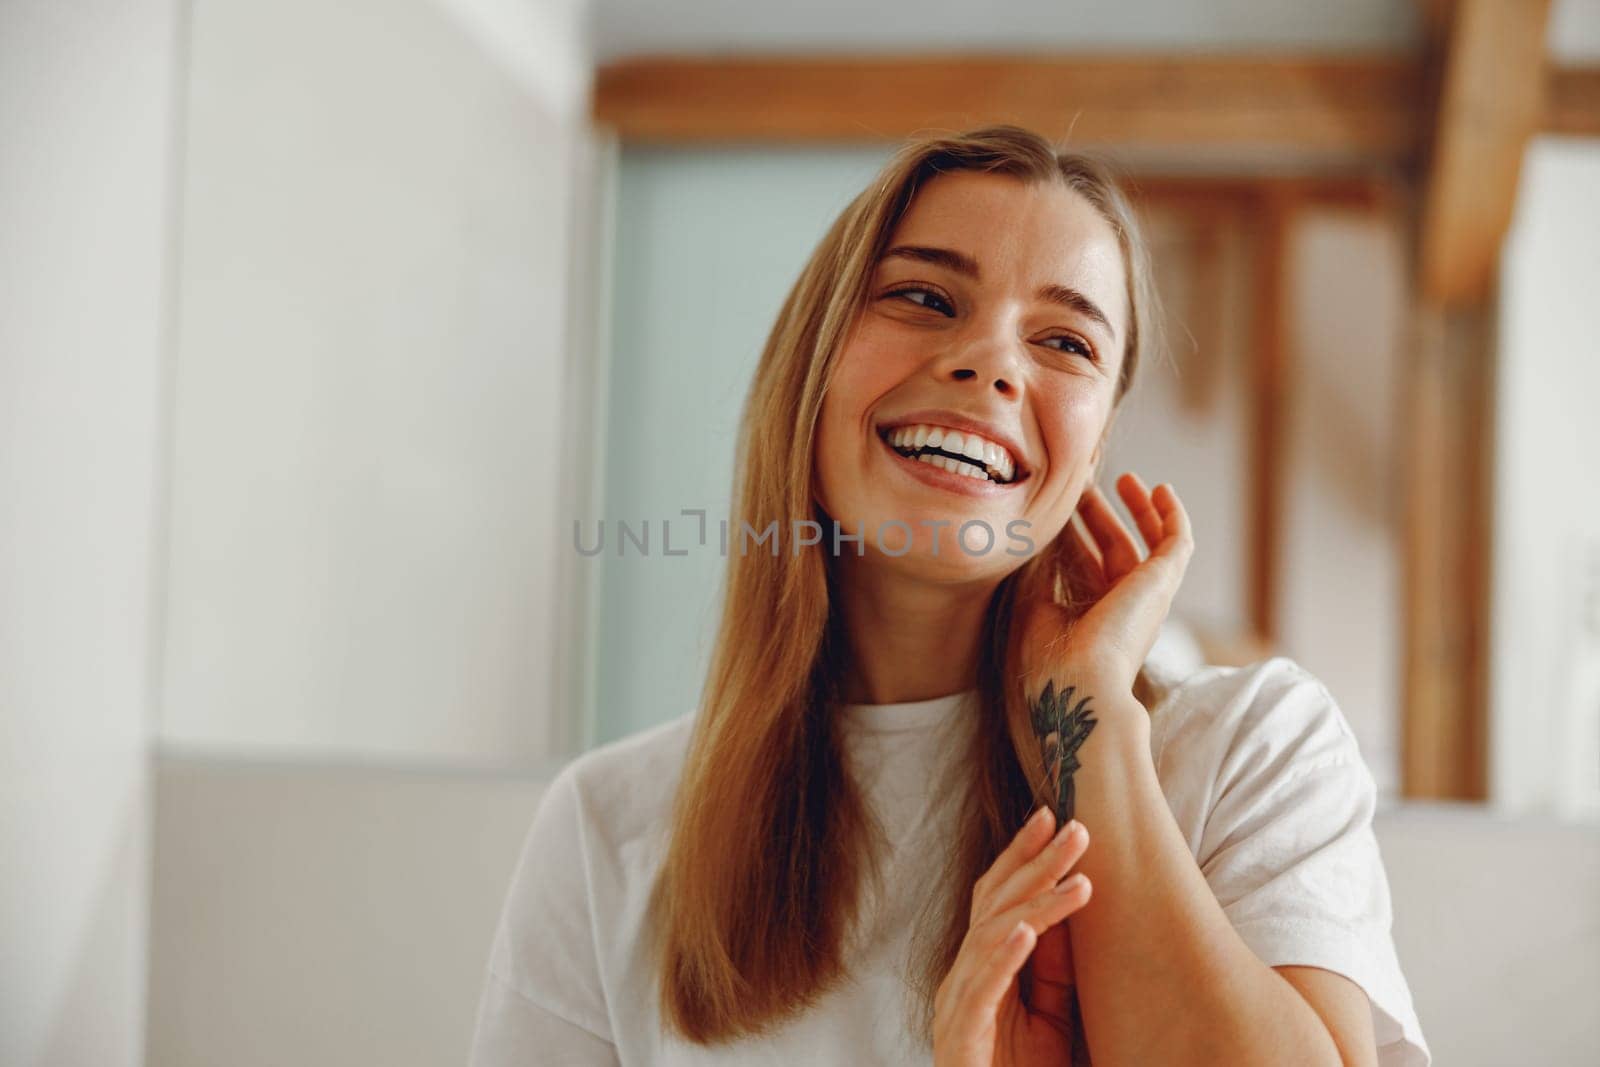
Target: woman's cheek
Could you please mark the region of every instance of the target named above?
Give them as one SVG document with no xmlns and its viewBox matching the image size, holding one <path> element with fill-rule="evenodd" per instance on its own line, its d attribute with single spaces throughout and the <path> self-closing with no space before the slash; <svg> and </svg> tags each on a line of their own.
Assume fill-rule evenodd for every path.
<svg viewBox="0 0 1600 1067">
<path fill-rule="evenodd" d="M 1106 399 L 1100 391 L 1079 383 L 1069 383 L 1049 396 L 1043 409 L 1050 414 L 1049 422 L 1044 428 L 1046 438 L 1065 446 L 1069 453 L 1081 449 L 1087 441 L 1087 451 L 1091 453 L 1104 427 L 1109 407 Z"/>
</svg>

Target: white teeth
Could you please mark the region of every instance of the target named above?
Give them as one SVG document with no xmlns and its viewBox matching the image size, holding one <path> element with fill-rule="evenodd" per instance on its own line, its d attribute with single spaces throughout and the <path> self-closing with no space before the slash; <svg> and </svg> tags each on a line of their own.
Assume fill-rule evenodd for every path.
<svg viewBox="0 0 1600 1067">
<path fill-rule="evenodd" d="M 951 473 L 983 480 L 990 480 L 987 472 L 971 464 L 956 460 L 950 457 L 923 453 L 915 457 L 917 461 L 929 464 Z"/>
<path fill-rule="evenodd" d="M 1016 462 L 1006 448 L 979 435 L 953 430 L 930 424 L 917 424 L 898 427 L 886 433 L 886 439 L 893 448 L 907 450 L 938 449 L 943 452 L 965 457 L 968 462 L 962 462 L 950 456 L 918 456 L 942 469 L 969 476 L 1008 483 L 1016 478 Z"/>
</svg>

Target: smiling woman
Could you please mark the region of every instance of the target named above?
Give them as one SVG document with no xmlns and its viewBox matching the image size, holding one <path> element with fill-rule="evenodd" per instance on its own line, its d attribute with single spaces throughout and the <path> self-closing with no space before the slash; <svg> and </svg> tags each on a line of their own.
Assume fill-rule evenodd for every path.
<svg viewBox="0 0 1600 1067">
<path fill-rule="evenodd" d="M 700 711 L 589 752 L 563 769 L 540 803 L 496 937 L 474 1052 L 474 1063 L 934 1063 L 940 1065 L 1103 1063 L 1427 1063 L 1428 1057 L 1392 947 L 1388 886 L 1370 827 L 1375 789 L 1337 706 L 1321 684 L 1288 658 L 1180 674 L 1153 651 L 1193 550 L 1193 531 L 1175 489 L 1123 474 L 1116 487 L 1135 524 L 1130 531 L 1094 484 L 1113 417 L 1153 345 L 1150 276 L 1134 214 L 1104 168 L 1013 126 L 909 143 L 832 225 L 785 302 L 763 353 L 741 422 L 736 518 L 754 529 L 812 524 L 833 533 L 780 551 L 731 554 L 721 625 Z"/>
</svg>

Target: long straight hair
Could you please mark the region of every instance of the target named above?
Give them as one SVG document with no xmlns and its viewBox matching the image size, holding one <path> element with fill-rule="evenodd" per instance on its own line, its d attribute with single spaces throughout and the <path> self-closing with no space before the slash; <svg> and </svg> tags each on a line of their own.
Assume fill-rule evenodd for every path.
<svg viewBox="0 0 1600 1067">
<path fill-rule="evenodd" d="M 846 648 L 833 597 L 834 571 L 821 545 L 772 552 L 740 542 L 729 558 L 720 626 L 671 817 L 670 840 L 651 895 L 648 927 L 659 976 L 663 1025 L 689 1042 L 711 1045 L 769 1032 L 797 1016 L 847 976 L 845 949 L 860 908 L 862 879 L 874 875 L 878 853 L 872 820 L 846 766 L 830 705 L 837 701 Z M 920 186 L 939 174 L 957 171 L 996 173 L 1035 183 L 1058 182 L 1083 196 L 1115 230 L 1126 266 L 1130 323 L 1112 410 L 1121 403 L 1145 351 L 1153 348 L 1154 296 L 1146 253 L 1134 213 L 1105 165 L 1089 157 L 1063 152 L 1032 131 L 1005 125 L 908 142 L 832 224 L 787 296 L 761 357 L 744 409 L 736 459 L 734 522 L 762 532 L 774 519 L 783 534 L 821 515 L 813 497 L 814 438 L 822 402 L 841 343 L 864 304 L 874 265 Z M 930 1044 L 934 994 L 965 938 L 971 889 L 1036 806 L 1048 798 L 1043 764 L 1017 755 L 1031 748 L 1011 611 L 1035 590 L 1047 590 L 1075 616 L 1100 596 L 1066 527 L 1063 532 L 999 584 L 986 611 L 977 682 L 979 698 L 959 827 L 942 883 L 917 925 L 911 986 L 919 1009 L 913 1025 Z M 1142 671 L 1134 693 L 1151 692 Z"/>
</svg>

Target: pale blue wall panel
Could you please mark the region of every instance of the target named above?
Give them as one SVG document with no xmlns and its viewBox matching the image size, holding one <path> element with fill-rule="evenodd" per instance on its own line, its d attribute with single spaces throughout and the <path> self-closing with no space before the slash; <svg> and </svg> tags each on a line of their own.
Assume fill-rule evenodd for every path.
<svg viewBox="0 0 1600 1067">
<path fill-rule="evenodd" d="M 597 741 L 611 740 L 681 714 L 697 704 L 715 630 L 725 561 L 719 553 L 716 522 L 729 516 L 737 423 L 753 370 L 780 306 L 810 253 L 838 213 L 871 179 L 888 155 L 888 149 L 695 150 L 625 150 L 621 160 L 612 299 L 604 555 L 578 564 L 602 567 L 598 662 Z M 630 541 L 619 559 L 616 521 L 620 517 L 637 529 L 649 521 L 649 556 L 641 556 Z M 684 507 L 707 510 L 707 546 L 697 545 L 696 519 L 677 517 Z M 662 556 L 662 520 L 672 518 L 672 546 L 687 556 Z M 597 516 L 585 516 L 584 540 L 592 548 Z"/>
</svg>

